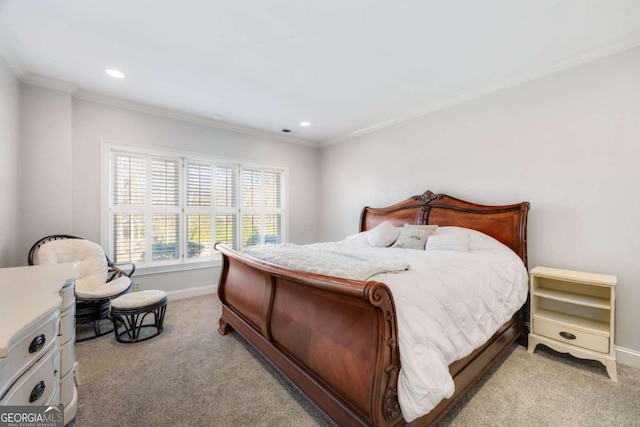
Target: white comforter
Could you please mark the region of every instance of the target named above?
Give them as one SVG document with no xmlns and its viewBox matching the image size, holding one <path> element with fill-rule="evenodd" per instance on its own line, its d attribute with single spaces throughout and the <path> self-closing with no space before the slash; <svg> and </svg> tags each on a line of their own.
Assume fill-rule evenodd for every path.
<svg viewBox="0 0 640 427">
<path fill-rule="evenodd" d="M 487 235 L 471 230 L 454 227 L 440 227 L 435 234 L 469 235 L 469 252 L 434 250 L 421 250 L 371 247 L 367 244 L 366 233 L 359 233 L 339 242 L 323 243 L 305 246 L 322 250 L 351 253 L 377 260 L 382 256 L 390 263 L 409 263 L 409 269 L 401 273 L 387 273 L 375 275 L 369 279 L 386 283 L 392 291 L 397 311 L 401 368 L 398 387 L 399 401 L 405 420 L 409 422 L 431 411 L 442 399 L 451 397 L 454 391 L 454 384 L 448 369 L 449 364 L 466 356 L 492 336 L 525 302 L 528 288 L 528 274 L 520 258 L 511 250 Z"/>
<path fill-rule="evenodd" d="M 260 245 L 248 247 L 242 251 L 247 254 L 264 261 L 291 269 L 299 270 L 319 274 L 364 281 L 375 275 L 390 272 L 400 272 L 408 269 L 409 265 L 404 262 L 389 263 L 383 256 L 379 259 L 372 258 L 370 254 L 363 256 L 356 255 L 352 251 L 332 250 L 325 245 L 310 245 L 280 244 L 278 245 Z"/>
</svg>

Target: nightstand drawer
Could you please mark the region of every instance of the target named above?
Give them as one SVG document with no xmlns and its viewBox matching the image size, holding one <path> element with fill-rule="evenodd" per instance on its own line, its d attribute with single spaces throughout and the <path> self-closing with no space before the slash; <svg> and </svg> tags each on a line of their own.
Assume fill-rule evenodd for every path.
<svg viewBox="0 0 640 427">
<path fill-rule="evenodd" d="M 603 353 L 609 353 L 609 337 L 598 335 L 575 329 L 562 324 L 551 322 L 534 317 L 533 332 L 540 335 L 562 342 Z"/>
</svg>

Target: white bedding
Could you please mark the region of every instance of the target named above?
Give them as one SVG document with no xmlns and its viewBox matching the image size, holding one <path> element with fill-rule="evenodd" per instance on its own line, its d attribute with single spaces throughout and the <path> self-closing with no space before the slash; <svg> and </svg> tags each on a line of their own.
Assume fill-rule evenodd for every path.
<svg viewBox="0 0 640 427">
<path fill-rule="evenodd" d="M 476 231 L 454 227 L 440 227 L 433 235 L 452 234 L 465 234 L 469 236 L 469 252 L 370 247 L 364 232 L 351 236 L 342 241 L 304 245 L 312 249 L 353 254 L 372 260 L 383 259 L 388 263 L 409 263 L 409 269 L 401 273 L 382 273 L 368 279 L 385 283 L 392 291 L 397 311 L 401 367 L 398 386 L 399 401 L 405 420 L 409 422 L 431 411 L 442 399 L 451 397 L 455 386 L 447 366 L 466 356 L 492 336 L 525 302 L 528 288 L 528 273 L 519 257 L 511 250 L 492 238 Z"/>
<path fill-rule="evenodd" d="M 409 265 L 404 262 L 387 262 L 384 258 L 378 259 L 373 259 L 369 256 L 360 256 L 353 253 L 337 250 L 332 250 L 323 246 L 286 244 L 277 245 L 258 245 L 245 248 L 242 252 L 264 261 L 291 269 L 326 275 L 364 281 L 377 274 L 392 272 L 400 272 L 408 269 Z"/>
</svg>

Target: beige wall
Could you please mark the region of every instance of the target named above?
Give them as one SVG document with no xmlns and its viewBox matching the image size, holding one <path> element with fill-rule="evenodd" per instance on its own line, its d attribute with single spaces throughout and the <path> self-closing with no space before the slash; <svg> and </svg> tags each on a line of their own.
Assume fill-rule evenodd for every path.
<svg viewBox="0 0 640 427">
<path fill-rule="evenodd" d="M 20 216 L 21 241 L 19 245 L 20 264 L 26 264 L 28 251 L 34 242 L 47 235 L 73 232 L 73 222 L 71 206 L 72 198 L 72 170 L 71 97 L 69 93 L 26 84 L 22 84 L 21 93 L 21 162 L 20 187 L 21 191 Z"/>
<path fill-rule="evenodd" d="M 336 240 L 356 231 L 361 208 L 365 205 L 385 206 L 428 189 L 485 204 L 503 204 L 527 200 L 531 202 L 528 233 L 529 264 L 615 274 L 619 279 L 616 345 L 640 352 L 640 312 L 636 309 L 640 298 L 640 270 L 637 258 L 640 253 L 640 195 L 637 189 L 640 180 L 640 48 L 631 50 L 514 87 L 338 144 L 324 148 L 322 152 L 321 239 Z"/>
<path fill-rule="evenodd" d="M 0 56 L 0 194 L 2 198 L 0 205 L 0 268 L 14 266 L 18 261 L 18 253 L 17 249 L 20 239 L 18 216 L 20 199 L 19 178 L 20 165 L 19 122 L 20 98 L 20 83 Z"/>
</svg>

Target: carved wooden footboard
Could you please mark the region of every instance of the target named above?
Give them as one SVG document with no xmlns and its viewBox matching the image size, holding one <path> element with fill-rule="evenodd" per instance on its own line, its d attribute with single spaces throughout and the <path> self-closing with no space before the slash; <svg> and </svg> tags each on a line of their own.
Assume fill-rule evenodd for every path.
<svg viewBox="0 0 640 427">
<path fill-rule="evenodd" d="M 230 325 L 252 343 L 313 400 L 341 425 L 396 425 L 401 419 L 396 388 L 399 366 L 399 357 L 397 345 L 397 329 L 392 295 L 384 284 L 340 279 L 289 270 L 248 258 L 223 245 L 216 245 L 217 249 L 223 254 L 224 263 L 218 292 L 223 308 L 219 331 L 224 334 L 228 331 Z"/>
<path fill-rule="evenodd" d="M 261 352 L 340 426 L 362 425 L 392 426 L 405 424 L 399 407 L 396 387 L 400 365 L 395 307 L 390 290 L 383 283 L 350 280 L 287 269 L 255 259 L 218 243 L 215 248 L 222 253 L 223 264 L 217 292 L 222 304 L 219 333 L 225 334 L 233 328 Z M 361 230 L 368 230 L 384 220 L 390 220 L 398 225 L 406 223 L 467 226 L 489 234 L 513 249 L 526 262 L 526 223 L 528 203 L 500 206 L 483 206 L 428 192 L 382 209 L 364 208 L 361 218 Z M 483 346 L 464 359 L 449 366 L 456 385 L 456 395 L 444 401 L 430 413 L 411 424 L 428 425 L 438 420 L 518 336 L 524 332 L 522 315 L 519 311 Z"/>
</svg>

